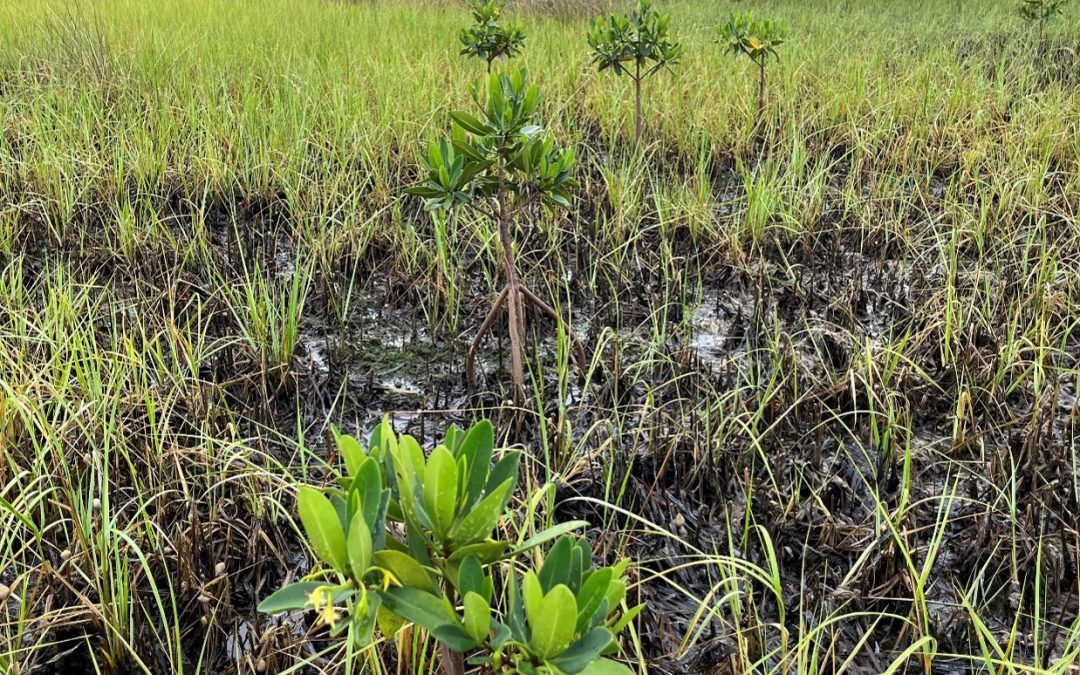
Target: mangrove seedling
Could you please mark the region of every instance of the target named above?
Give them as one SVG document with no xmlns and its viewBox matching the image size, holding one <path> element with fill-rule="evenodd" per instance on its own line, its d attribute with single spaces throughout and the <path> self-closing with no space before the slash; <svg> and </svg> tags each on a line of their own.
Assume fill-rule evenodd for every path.
<svg viewBox="0 0 1080 675">
<path fill-rule="evenodd" d="M 627 75 L 635 86 L 635 143 L 639 142 L 643 131 L 642 82 L 663 69 L 670 69 L 678 64 L 682 49 L 679 43 L 672 40 L 669 34 L 670 15 L 660 13 L 653 8 L 651 0 L 639 0 L 636 9 L 627 16 L 612 15 L 592 21 L 587 40 L 593 51 L 592 60 L 600 72 L 610 69 L 618 76 Z"/>
<path fill-rule="evenodd" d="M 573 152 L 558 147 L 539 125 L 540 92 L 536 86 L 527 83 L 527 70 L 522 69 L 511 75 L 491 74 L 485 88 L 473 87 L 473 97 L 479 114 L 452 112 L 452 138 L 430 143 L 426 157 L 427 177 L 423 183 L 408 189 L 407 193 L 424 198 L 427 209 L 451 212 L 469 209 L 496 222 L 501 250 L 504 285 L 473 340 L 466 357 L 466 376 L 471 387 L 474 383 L 474 361 L 481 339 L 491 327 L 502 304 L 508 307 L 512 382 L 514 401 L 520 403 L 524 398 L 524 377 L 525 307 L 530 303 L 557 323 L 561 320 L 556 310 L 526 286 L 519 276 L 515 259 L 513 233 L 537 207 L 566 208 L 579 184 L 572 178 Z M 576 344 L 579 365 L 584 363 L 583 350 Z M 573 332 L 567 329 L 567 334 L 573 341 Z"/>
<path fill-rule="evenodd" d="M 465 431 L 450 427 L 443 442 L 426 454 L 412 436 L 397 436 L 385 419 L 365 446 L 352 437 L 335 433 L 346 470 L 331 489 L 301 488 L 297 500 L 301 525 L 320 563 L 304 579 L 274 592 L 259 604 L 260 612 L 314 611 L 333 636 L 345 636 L 355 649 L 370 645 L 375 629 L 392 639 L 407 621 L 428 632 L 439 644 L 439 660 L 446 675 L 464 675 L 466 661 L 498 673 L 586 673 L 630 674 L 629 669 L 603 657 L 619 650 L 615 638 L 643 607 L 625 605 L 627 560 L 610 567 L 596 568 L 588 542 L 570 534 L 588 523 L 573 520 L 528 536 L 502 537 L 504 522 L 525 526 L 522 532 L 535 531 L 524 516 L 526 499 L 515 500 L 521 453 L 512 450 L 495 457 L 493 425 L 483 420 Z M 531 565 L 533 550 L 552 545 L 538 567 Z"/>
<path fill-rule="evenodd" d="M 486 63 L 489 75 L 494 61 L 500 57 L 511 58 L 519 53 L 524 43 L 525 37 L 520 26 L 509 26 L 505 27 L 500 24 L 500 17 L 506 0 L 471 0 L 474 25 L 461 30 L 460 39 L 462 44 L 461 55 L 483 59 Z"/>
<path fill-rule="evenodd" d="M 1037 24 L 1039 33 L 1039 48 L 1044 43 L 1046 25 L 1051 21 L 1056 19 L 1062 15 L 1066 0 L 1022 0 L 1019 9 L 1021 17 L 1030 24 Z"/>
<path fill-rule="evenodd" d="M 764 109 L 766 86 L 766 64 L 770 56 L 778 56 L 776 48 L 786 41 L 786 31 L 781 25 L 769 20 L 756 21 L 750 13 L 730 14 L 725 23 L 718 27 L 718 42 L 726 46 L 726 50 L 733 55 L 744 54 L 758 67 L 758 77 L 757 114 L 761 115 Z"/>
</svg>

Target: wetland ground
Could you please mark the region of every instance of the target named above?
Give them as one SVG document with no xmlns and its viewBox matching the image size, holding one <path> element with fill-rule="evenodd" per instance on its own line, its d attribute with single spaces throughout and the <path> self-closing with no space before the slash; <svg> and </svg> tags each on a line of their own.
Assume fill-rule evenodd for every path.
<svg viewBox="0 0 1080 675">
<path fill-rule="evenodd" d="M 255 612 L 257 600 L 312 565 L 293 512 L 296 485 L 325 482 L 334 463 L 331 425 L 360 435 L 388 414 L 397 429 L 427 440 L 482 415 L 495 420 L 502 444 L 524 447 L 530 486 L 548 486 L 546 506 L 556 519 L 585 518 L 598 551 L 634 558 L 632 596 L 648 604 L 623 652 L 644 673 L 1076 673 L 1080 656 L 1080 10 L 1074 7 L 1039 40 L 1006 2 L 755 2 L 753 10 L 787 22 L 791 35 L 772 76 L 766 124 L 755 128 L 753 73 L 712 44 L 712 26 L 743 3 L 665 2 L 688 53 L 676 73 L 648 83 L 645 143 L 633 145 L 629 88 L 590 69 L 583 35 L 588 18 L 611 4 L 529 0 L 509 5 L 529 36 L 521 59 L 543 86 L 550 129 L 577 152 L 581 193 L 568 214 L 543 217 L 518 231 L 519 261 L 527 282 L 553 299 L 586 349 L 587 368 L 573 367 L 565 338 L 543 316 L 529 314 L 528 405 L 509 404 L 505 330 L 484 341 L 477 390 L 465 386 L 464 355 L 495 288 L 497 237 L 485 218 L 454 220 L 441 229 L 402 189 L 418 178 L 420 153 L 483 71 L 455 54 L 467 11 L 456 3 L 186 0 L 58 3 L 0 0 L 0 672 L 11 673 L 347 673 L 344 656 L 303 613 L 270 618 Z M 364 672 L 429 672 L 423 656 L 403 666 L 392 644 L 380 643 L 361 658 Z"/>
</svg>

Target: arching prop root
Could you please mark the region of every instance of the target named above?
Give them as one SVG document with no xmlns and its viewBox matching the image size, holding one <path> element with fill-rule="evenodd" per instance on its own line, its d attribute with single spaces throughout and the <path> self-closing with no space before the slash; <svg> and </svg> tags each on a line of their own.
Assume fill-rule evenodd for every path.
<svg viewBox="0 0 1080 675">
<path fill-rule="evenodd" d="M 524 310 L 529 303 L 557 324 L 561 323 L 566 326 L 566 334 L 572 343 L 574 359 L 578 367 L 584 371 L 587 367 L 585 352 L 580 342 L 570 326 L 565 323 L 554 308 L 516 278 L 512 278 L 504 287 L 494 301 L 489 312 L 477 332 L 468 350 L 466 360 L 466 379 L 470 389 L 475 388 L 475 358 L 483 338 L 491 329 L 501 308 L 506 305 L 509 312 L 509 329 L 511 341 L 511 374 L 515 403 L 521 403 L 524 397 L 524 353 L 525 333 Z"/>
</svg>

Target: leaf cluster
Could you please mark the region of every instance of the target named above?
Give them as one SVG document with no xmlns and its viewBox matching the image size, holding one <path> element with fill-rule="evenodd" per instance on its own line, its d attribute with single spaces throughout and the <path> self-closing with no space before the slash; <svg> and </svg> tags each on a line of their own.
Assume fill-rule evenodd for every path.
<svg viewBox="0 0 1080 675">
<path fill-rule="evenodd" d="M 499 524 L 513 515 L 510 505 L 517 485 L 521 453 L 512 450 L 495 457 L 493 427 L 484 420 L 465 431 L 452 427 L 442 442 L 426 456 L 417 441 L 408 435 L 397 436 L 386 420 L 371 435 L 367 447 L 348 435 L 336 435 L 347 472 L 329 489 L 300 488 L 297 505 L 301 523 L 312 548 L 324 566 L 297 583 L 286 586 L 266 598 L 258 608 L 266 614 L 294 610 L 315 610 L 334 636 L 346 633 L 358 648 L 370 643 L 376 627 L 389 638 L 407 621 L 421 627 L 452 650 L 472 654 L 471 662 L 493 666 L 497 672 L 538 673 L 576 673 L 617 666 L 601 657 L 617 650 L 614 638 L 642 608 L 624 610 L 626 561 L 611 567 L 595 568 L 588 542 L 569 533 L 587 524 L 578 520 L 550 528 L 519 544 L 500 537 Z M 540 568 L 521 577 L 502 561 L 521 561 L 532 549 L 555 542 Z"/>
<path fill-rule="evenodd" d="M 682 52 L 681 44 L 671 38 L 669 29 L 670 15 L 660 13 L 653 8 L 651 0 L 639 0 L 636 9 L 626 16 L 613 15 L 594 20 L 591 24 L 587 39 L 593 51 L 592 60 L 600 72 L 611 68 L 617 75 L 625 74 L 639 81 L 662 69 L 677 65 Z"/>
<path fill-rule="evenodd" d="M 770 20 L 756 20 L 750 13 L 730 14 L 725 23 L 718 27 L 718 37 L 716 41 L 725 46 L 725 50 L 734 55 L 744 54 L 757 64 L 762 64 L 769 55 L 777 56 L 776 48 L 786 41 L 786 30 L 779 24 Z"/>
<path fill-rule="evenodd" d="M 474 25 L 461 30 L 459 38 L 462 44 L 461 55 L 479 58 L 490 64 L 496 59 L 503 56 L 510 58 L 519 54 L 525 42 L 525 34 L 520 26 L 503 26 L 499 21 L 506 0 L 471 0 Z"/>
<path fill-rule="evenodd" d="M 1061 16 L 1066 0 L 1022 0 L 1019 9 L 1021 15 L 1026 21 L 1044 23 Z"/>
<path fill-rule="evenodd" d="M 521 69 L 512 75 L 493 74 L 487 79 L 486 88 L 473 87 L 472 94 L 478 113 L 452 112 L 452 137 L 430 143 L 425 160 L 428 177 L 422 183 L 405 190 L 410 194 L 423 198 L 428 209 L 452 210 L 468 204 L 484 210 L 484 200 L 494 200 L 499 208 L 506 208 L 499 198 L 508 193 L 519 199 L 518 210 L 538 201 L 549 206 L 568 207 L 572 193 L 579 185 L 572 177 L 574 158 L 571 150 L 559 148 L 553 139 L 545 135 L 539 123 L 540 92 L 536 86 L 528 84 L 527 70 Z"/>
</svg>

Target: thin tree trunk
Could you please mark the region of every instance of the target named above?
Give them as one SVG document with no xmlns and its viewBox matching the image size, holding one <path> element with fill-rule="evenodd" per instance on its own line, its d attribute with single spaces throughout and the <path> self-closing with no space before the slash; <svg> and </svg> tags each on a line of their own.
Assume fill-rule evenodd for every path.
<svg viewBox="0 0 1080 675">
<path fill-rule="evenodd" d="M 442 665 L 445 675 L 465 675 L 465 671 L 464 658 L 462 654 L 454 651 L 444 644 L 440 642 L 438 647 L 440 661 Z"/>
<path fill-rule="evenodd" d="M 763 117 L 764 111 L 766 84 L 766 73 L 765 60 L 764 57 L 758 62 L 759 70 L 759 82 L 757 108 L 758 108 L 758 117 L 760 121 Z"/>
<path fill-rule="evenodd" d="M 524 395 L 524 375 L 523 354 L 525 337 L 523 309 L 518 276 L 514 259 L 510 229 L 510 224 L 505 217 L 500 216 L 499 229 L 500 240 L 503 250 L 504 272 L 508 293 L 507 297 L 511 348 L 511 374 L 514 403 L 522 403 Z"/>
<path fill-rule="evenodd" d="M 635 85 L 635 145 L 639 144 L 641 139 L 643 129 L 642 108 L 641 82 L 640 67 L 640 62 L 636 66 L 634 79 Z"/>
<path fill-rule="evenodd" d="M 465 675 L 465 671 L 464 654 L 453 650 L 448 646 L 439 641 L 438 645 L 439 659 L 442 665 L 445 675 Z M 444 592 L 450 600 L 452 605 L 456 607 L 456 598 L 454 594 L 454 587 L 444 578 L 443 583 Z"/>
</svg>

